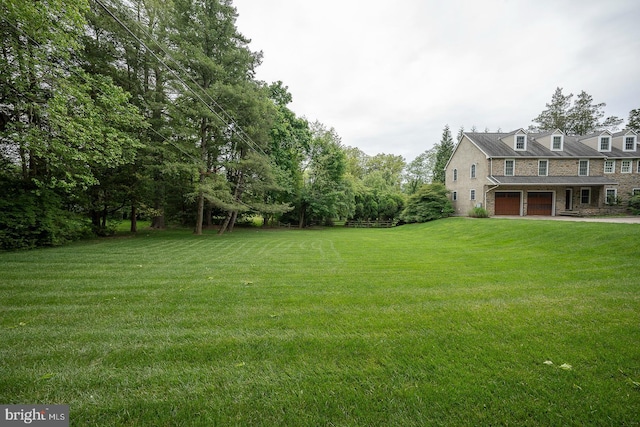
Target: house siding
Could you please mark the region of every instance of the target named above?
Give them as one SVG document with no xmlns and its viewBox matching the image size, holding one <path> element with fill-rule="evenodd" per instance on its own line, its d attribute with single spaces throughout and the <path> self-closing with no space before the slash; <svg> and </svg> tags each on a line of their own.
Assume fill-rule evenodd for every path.
<svg viewBox="0 0 640 427">
<path fill-rule="evenodd" d="M 507 134 L 465 133 L 450 158 L 446 171 L 446 184 L 451 193 L 457 193 L 457 200 L 452 201 L 456 215 L 467 215 L 472 208 L 479 205 L 485 207 L 490 215 L 495 215 L 495 192 L 519 192 L 521 196 L 521 215 L 527 215 L 529 192 L 548 192 L 553 194 L 551 215 L 558 215 L 568 210 L 585 215 L 624 212 L 634 189 L 640 188 L 640 174 L 638 170 L 639 152 L 633 151 L 621 152 L 623 136 L 607 134 L 612 140 L 612 153 L 595 151 L 599 142 L 600 134 L 582 138 L 564 136 L 563 150 L 551 150 L 552 133 L 527 135 L 527 148 L 524 152 L 512 150 L 515 132 Z M 505 178 L 505 160 L 515 160 L 514 179 L 524 184 L 505 184 L 510 180 Z M 587 184 L 580 186 L 579 164 L 580 160 L 589 160 L 589 166 Z M 606 202 L 606 191 L 615 188 L 619 203 L 611 205 Z M 631 173 L 620 174 L 622 159 L 631 161 L 632 169 Z M 604 173 L 605 160 L 615 160 L 615 173 Z M 548 160 L 547 175 L 539 176 L 539 160 Z M 581 191 L 588 188 L 590 193 L 589 203 L 582 203 Z M 470 178 L 470 164 L 476 164 L 476 178 Z M 452 181 L 454 168 L 458 170 L 458 181 Z M 475 190 L 476 200 L 470 200 L 470 191 Z M 575 184 L 564 184 L 564 180 L 557 177 L 567 177 L 567 181 Z M 570 204 L 566 200 L 568 189 L 571 195 Z M 550 184 L 543 182 L 549 177 Z M 521 177 L 535 177 L 530 180 Z"/>
<path fill-rule="evenodd" d="M 465 137 L 463 137 L 456 148 L 457 155 L 453 156 L 446 169 L 446 174 L 445 183 L 451 194 L 457 191 L 457 200 L 452 200 L 452 204 L 454 209 L 454 215 L 467 215 L 469 211 L 479 203 L 483 203 L 485 188 L 488 172 L 486 155 L 483 153 Z M 476 164 L 476 178 L 471 178 L 470 173 L 472 164 Z M 472 201 L 470 195 L 472 189 L 475 189 L 476 200 Z M 453 170 L 457 168 L 457 180 L 453 181 Z"/>
</svg>

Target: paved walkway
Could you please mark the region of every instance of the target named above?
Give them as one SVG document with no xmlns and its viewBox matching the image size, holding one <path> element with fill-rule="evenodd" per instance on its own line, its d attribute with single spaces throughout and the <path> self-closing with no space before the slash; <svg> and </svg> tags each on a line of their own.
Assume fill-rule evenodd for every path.
<svg viewBox="0 0 640 427">
<path fill-rule="evenodd" d="M 563 221 L 586 222 L 596 222 L 619 223 L 627 223 L 640 224 L 640 216 L 611 217 L 582 217 L 560 216 L 504 216 L 500 215 L 491 217 L 491 218 L 504 219 L 516 219 L 539 220 L 552 220 Z"/>
</svg>

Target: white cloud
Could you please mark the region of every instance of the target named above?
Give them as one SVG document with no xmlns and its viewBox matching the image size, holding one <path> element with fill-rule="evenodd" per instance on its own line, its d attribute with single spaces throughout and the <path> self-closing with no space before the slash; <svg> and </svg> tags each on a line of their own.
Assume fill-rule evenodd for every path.
<svg viewBox="0 0 640 427">
<path fill-rule="evenodd" d="M 449 124 L 455 136 L 459 126 L 509 130 L 528 126 L 549 100 L 558 85 L 567 93 L 585 91 L 594 96 L 594 101 L 607 103 L 606 113 L 626 118 L 631 108 L 640 108 L 640 87 L 637 70 L 640 63 L 640 28 L 636 19 L 640 14 L 640 3 L 634 0 L 585 1 L 557 0 L 492 0 L 474 1 L 400 0 L 394 3 L 386 1 L 326 0 L 319 2 L 288 0 L 234 0 L 239 13 L 238 26 L 241 32 L 253 40 L 251 48 L 264 51 L 264 61 L 257 74 L 258 78 L 268 81 L 282 80 L 289 87 L 294 99 L 291 108 L 298 114 L 336 128 L 345 145 L 356 146 L 369 154 L 383 152 L 403 155 L 409 160 L 439 141 L 445 124 Z"/>
</svg>

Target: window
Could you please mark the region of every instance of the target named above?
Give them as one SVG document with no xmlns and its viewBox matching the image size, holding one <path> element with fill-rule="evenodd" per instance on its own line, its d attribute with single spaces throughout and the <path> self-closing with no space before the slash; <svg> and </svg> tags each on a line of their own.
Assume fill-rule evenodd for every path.
<svg viewBox="0 0 640 427">
<path fill-rule="evenodd" d="M 476 165 L 474 164 L 471 165 L 470 176 L 472 178 L 476 178 Z"/>
<path fill-rule="evenodd" d="M 604 173 L 614 173 L 615 171 L 615 161 L 613 160 L 606 160 L 604 164 Z"/>
<path fill-rule="evenodd" d="M 606 191 L 606 198 L 605 203 L 611 205 L 612 205 L 616 204 L 617 190 L 614 188 L 608 188 L 604 191 Z"/>
<path fill-rule="evenodd" d="M 515 151 L 516 150 L 520 150 L 518 151 L 525 150 L 526 150 L 526 136 L 524 135 L 516 135 Z"/>
<path fill-rule="evenodd" d="M 601 137 L 600 140 L 599 151 L 609 151 L 611 150 L 610 141 L 610 137 Z"/>
<path fill-rule="evenodd" d="M 590 197 L 591 193 L 590 188 L 582 188 L 580 193 L 581 201 L 582 204 L 590 204 Z"/>
<path fill-rule="evenodd" d="M 452 199 L 453 201 L 457 201 L 457 191 L 453 191 L 452 195 Z"/>
<path fill-rule="evenodd" d="M 458 171 L 457 169 L 453 169 L 453 181 L 457 181 L 458 177 Z"/>
<path fill-rule="evenodd" d="M 632 190 L 632 194 L 633 196 L 640 195 L 640 188 L 633 188 Z"/>
<path fill-rule="evenodd" d="M 621 173 L 631 173 L 632 171 L 631 164 L 631 160 L 623 160 L 621 163 Z"/>
<path fill-rule="evenodd" d="M 515 160 L 511 159 L 509 160 L 505 160 L 505 165 L 504 172 L 505 176 L 512 176 L 514 175 L 515 167 Z"/>
<path fill-rule="evenodd" d="M 580 160 L 579 162 L 578 175 L 581 176 L 588 176 L 589 174 L 589 160 Z"/>
<path fill-rule="evenodd" d="M 637 165 L 637 172 L 640 173 L 640 160 L 638 160 Z"/>
<path fill-rule="evenodd" d="M 548 160 L 539 160 L 538 171 L 538 175 L 541 176 L 547 176 L 548 174 Z"/>
<path fill-rule="evenodd" d="M 625 137 L 624 151 L 636 151 L 636 137 L 634 136 L 629 136 Z"/>
<path fill-rule="evenodd" d="M 476 199 L 476 191 L 475 189 L 471 189 L 470 192 L 470 200 L 475 201 Z"/>
<path fill-rule="evenodd" d="M 557 151 L 562 150 L 563 143 L 563 139 L 562 135 L 555 135 L 553 136 L 552 145 L 552 149 L 553 151 Z"/>
</svg>

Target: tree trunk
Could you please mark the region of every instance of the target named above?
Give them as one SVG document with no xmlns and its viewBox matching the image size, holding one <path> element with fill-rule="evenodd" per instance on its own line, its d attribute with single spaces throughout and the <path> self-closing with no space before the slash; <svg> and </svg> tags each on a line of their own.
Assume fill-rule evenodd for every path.
<svg viewBox="0 0 640 427">
<path fill-rule="evenodd" d="M 238 211 L 233 211 L 232 214 L 230 223 L 228 227 L 228 232 L 233 232 L 233 230 L 235 223 L 237 219 Z"/>
<path fill-rule="evenodd" d="M 209 229 L 212 225 L 212 208 L 211 203 L 207 203 L 206 211 L 206 224 Z"/>
<path fill-rule="evenodd" d="M 222 235 L 226 231 L 232 216 L 232 212 L 228 212 L 223 223 L 220 228 L 218 232 L 219 235 Z"/>
<path fill-rule="evenodd" d="M 200 176 L 199 183 L 200 187 L 198 197 L 196 224 L 195 235 L 202 235 L 205 199 L 204 194 L 204 186 L 206 182 L 206 174 L 207 172 L 206 167 L 208 158 L 207 155 L 207 127 L 208 125 L 206 117 L 201 120 L 200 135 L 202 170 L 200 170 Z"/>
<path fill-rule="evenodd" d="M 304 226 L 305 214 L 304 206 L 302 206 L 300 211 L 299 222 L 299 227 L 301 230 Z"/>
<path fill-rule="evenodd" d="M 197 211 L 196 224 L 195 235 L 202 235 L 203 224 L 204 208 L 204 193 L 201 189 L 199 192 L 198 199 Z M 204 173 L 201 173 L 200 180 L 200 184 L 203 185 L 205 176 Z"/>
<path fill-rule="evenodd" d="M 131 206 L 130 219 L 131 224 L 130 225 L 130 232 L 133 233 L 137 233 L 137 209 L 134 201 Z"/>
</svg>

